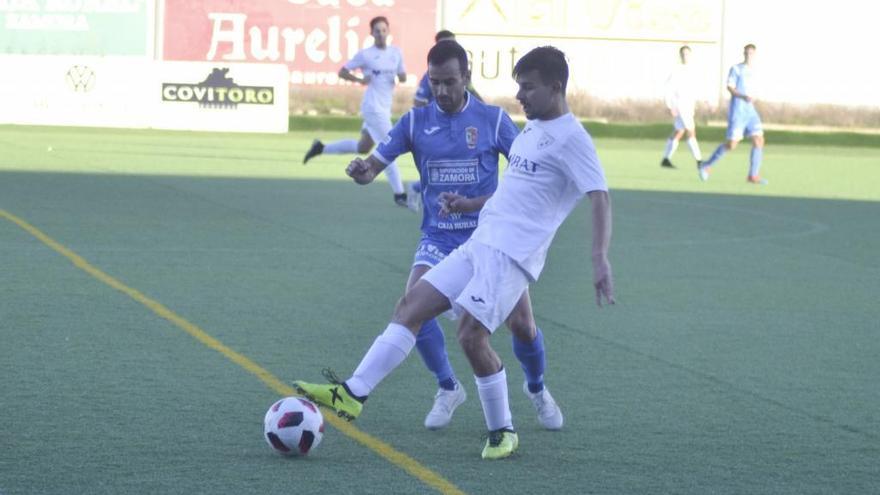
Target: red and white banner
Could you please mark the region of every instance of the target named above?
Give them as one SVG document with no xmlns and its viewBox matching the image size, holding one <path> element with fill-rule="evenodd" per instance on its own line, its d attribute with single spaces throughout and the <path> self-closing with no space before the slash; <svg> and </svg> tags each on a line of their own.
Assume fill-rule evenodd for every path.
<svg viewBox="0 0 880 495">
<path fill-rule="evenodd" d="M 399 47 L 403 53 L 405 66 L 416 82 L 426 67 L 425 57 L 432 44 L 436 28 L 437 0 L 165 0 L 163 45 L 161 51 L 163 59 L 183 61 L 256 62 L 284 63 L 289 67 L 292 84 L 325 85 L 339 84 L 338 71 L 359 49 L 372 44 L 369 23 L 374 16 L 385 16 L 390 22 L 390 43 Z"/>
</svg>

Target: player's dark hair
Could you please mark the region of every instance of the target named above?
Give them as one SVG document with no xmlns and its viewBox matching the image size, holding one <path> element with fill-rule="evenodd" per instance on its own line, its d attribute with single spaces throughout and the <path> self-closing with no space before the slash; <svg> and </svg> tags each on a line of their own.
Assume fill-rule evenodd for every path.
<svg viewBox="0 0 880 495">
<path fill-rule="evenodd" d="M 756 46 L 753 44 L 750 43 L 744 46 L 744 51 L 747 50 L 751 49 L 752 50 L 756 50 Z"/>
<path fill-rule="evenodd" d="M 565 59 L 565 54 L 560 50 L 552 46 L 543 46 L 531 50 L 528 53 L 518 60 L 514 67 L 512 75 L 515 79 L 517 75 L 536 70 L 537 70 L 544 84 L 555 81 L 560 81 L 563 94 L 566 90 L 569 73 L 568 65 Z"/>
<path fill-rule="evenodd" d="M 372 18 L 370 21 L 370 26 L 371 32 L 374 28 L 376 23 L 383 22 L 388 26 L 391 26 L 388 20 L 385 16 L 379 16 Z"/>
<path fill-rule="evenodd" d="M 452 59 L 457 59 L 459 64 L 462 75 L 467 75 L 468 67 L 468 60 L 466 51 L 459 43 L 454 40 L 442 40 L 434 45 L 429 51 L 427 57 L 428 64 L 438 66 Z"/>
<path fill-rule="evenodd" d="M 445 39 L 454 39 L 456 35 L 452 32 L 448 30 L 441 30 L 436 33 L 435 38 L 435 42 L 438 42 Z"/>
<path fill-rule="evenodd" d="M 682 45 L 679 50 L 679 51 L 680 56 L 684 51 L 685 50 L 691 50 L 690 46 L 686 45 Z"/>
</svg>

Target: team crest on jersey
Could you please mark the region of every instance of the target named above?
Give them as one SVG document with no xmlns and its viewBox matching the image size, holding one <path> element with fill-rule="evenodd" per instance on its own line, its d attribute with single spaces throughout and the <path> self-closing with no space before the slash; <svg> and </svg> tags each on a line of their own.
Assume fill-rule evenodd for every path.
<svg viewBox="0 0 880 495">
<path fill-rule="evenodd" d="M 467 127 L 465 130 L 466 137 L 466 141 L 468 148 L 472 149 L 476 148 L 478 140 L 478 129 L 475 127 Z"/>
<path fill-rule="evenodd" d="M 542 149 L 552 144 L 555 140 L 553 137 L 546 133 L 544 133 L 539 140 L 537 145 L 538 149 Z"/>
</svg>

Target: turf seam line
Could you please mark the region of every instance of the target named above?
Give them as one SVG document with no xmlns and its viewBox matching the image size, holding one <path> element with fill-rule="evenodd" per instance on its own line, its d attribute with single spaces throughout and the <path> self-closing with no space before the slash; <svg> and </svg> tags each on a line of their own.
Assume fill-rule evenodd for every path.
<svg viewBox="0 0 880 495">
<path fill-rule="evenodd" d="M 75 266 L 100 281 L 146 307 L 155 314 L 170 322 L 206 346 L 214 350 L 257 377 L 272 390 L 284 396 L 297 395 L 296 391 L 266 370 L 245 356 L 230 348 L 194 324 L 173 312 L 159 302 L 128 286 L 91 264 L 73 251 L 53 239 L 24 220 L 0 208 L 0 216 L 16 225 L 68 260 Z M 423 466 L 405 453 L 398 451 L 388 444 L 331 414 L 327 414 L 324 419 L 344 434 L 372 450 L 391 463 L 441 493 L 446 494 L 465 495 L 456 486 L 438 474 Z"/>
</svg>

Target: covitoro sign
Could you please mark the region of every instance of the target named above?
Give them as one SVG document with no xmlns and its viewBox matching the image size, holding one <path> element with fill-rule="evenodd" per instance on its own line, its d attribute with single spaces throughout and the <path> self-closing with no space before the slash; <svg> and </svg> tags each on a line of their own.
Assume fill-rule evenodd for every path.
<svg viewBox="0 0 880 495">
<path fill-rule="evenodd" d="M 222 108 L 234 108 L 239 104 L 258 105 L 272 105 L 275 100 L 274 88 L 270 86 L 243 86 L 235 83 L 233 79 L 228 76 L 229 68 L 214 68 L 204 81 L 196 83 L 162 83 L 162 101 L 169 102 L 179 102 L 198 103 L 201 107 Z"/>
</svg>

